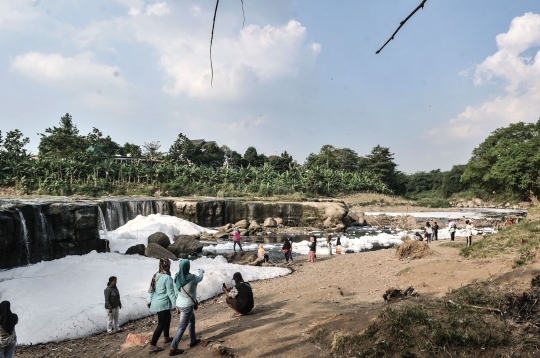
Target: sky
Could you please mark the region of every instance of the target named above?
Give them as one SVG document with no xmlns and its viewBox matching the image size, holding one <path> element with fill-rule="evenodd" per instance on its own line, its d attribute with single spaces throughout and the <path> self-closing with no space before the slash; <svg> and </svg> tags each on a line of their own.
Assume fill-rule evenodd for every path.
<svg viewBox="0 0 540 358">
<path fill-rule="evenodd" d="M 310 153 L 317 152 L 325 144 L 351 149 L 364 156 L 377 144 L 391 149 L 399 170 L 409 173 L 437 169 L 448 170 L 454 165 L 467 163 L 472 151 L 495 129 L 517 122 L 536 122 L 540 116 L 540 2 L 536 0 L 428 0 L 424 9 L 414 15 L 379 55 L 375 53 L 421 0 L 271 0 L 244 0 L 245 25 L 240 0 L 220 0 L 212 52 L 214 75 L 212 86 L 209 47 L 215 0 L 167 0 L 0 0 L 0 131 L 19 129 L 32 140 L 27 148 L 36 153 L 40 136 L 47 127 L 57 126 L 62 115 L 70 113 L 81 134 L 88 134 L 94 126 L 120 144 L 159 141 L 166 152 L 180 132 L 192 139 L 214 140 L 242 153 L 251 145 L 267 155 L 278 155 L 287 150 L 301 164 Z"/>
</svg>

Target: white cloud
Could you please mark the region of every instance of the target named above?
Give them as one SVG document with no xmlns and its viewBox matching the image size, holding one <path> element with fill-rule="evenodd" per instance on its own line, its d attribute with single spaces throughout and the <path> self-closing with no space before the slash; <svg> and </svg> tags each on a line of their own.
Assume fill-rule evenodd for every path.
<svg viewBox="0 0 540 358">
<path fill-rule="evenodd" d="M 498 127 L 521 121 L 526 122 L 536 121 L 540 115 L 540 50 L 533 56 L 525 56 L 524 52 L 531 53 L 540 45 L 540 14 L 527 13 L 513 19 L 508 32 L 496 36 L 498 51 L 476 67 L 474 78 L 475 84 L 480 85 L 500 81 L 504 84 L 505 95 L 501 96 L 477 106 L 468 106 L 460 115 L 443 125 L 432 129 L 425 134 L 439 138 L 441 133 L 447 133 L 446 138 L 481 138 Z"/>
<path fill-rule="evenodd" d="M 149 15 L 163 16 L 164 15 L 170 13 L 170 10 L 166 2 L 161 2 L 159 3 L 158 3 L 146 6 L 146 14 Z"/>
<path fill-rule="evenodd" d="M 14 58 L 11 64 L 11 70 L 18 73 L 23 76 L 35 81 L 45 84 L 62 86 L 68 89 L 72 87 L 89 87 L 93 90 L 111 86 L 120 87 L 127 87 L 127 82 L 120 75 L 120 68 L 113 66 L 109 66 L 92 61 L 93 54 L 88 52 L 72 57 L 65 57 L 59 54 L 45 54 L 37 52 L 30 52 L 23 55 L 19 55 Z"/>
<path fill-rule="evenodd" d="M 168 82 L 163 91 L 172 95 L 185 95 L 196 98 L 235 99 L 251 92 L 256 84 L 265 85 L 286 78 L 296 78 L 302 70 L 314 69 L 316 59 L 322 48 L 317 43 L 306 44 L 307 29 L 298 22 L 293 20 L 282 26 L 265 25 L 267 26 L 248 25 L 235 36 L 215 36 L 213 49 L 214 87 L 210 88 L 211 71 L 209 58 L 208 33 L 191 36 L 185 33 L 183 38 L 170 31 L 158 34 L 140 31 L 137 36 L 140 40 L 148 43 L 155 47 L 159 55 L 159 64 L 168 77 Z"/>
</svg>

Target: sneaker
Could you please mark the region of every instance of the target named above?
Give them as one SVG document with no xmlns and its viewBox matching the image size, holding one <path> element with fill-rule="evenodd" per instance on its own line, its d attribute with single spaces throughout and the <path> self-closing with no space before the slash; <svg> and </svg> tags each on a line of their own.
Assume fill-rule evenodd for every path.
<svg viewBox="0 0 540 358">
<path fill-rule="evenodd" d="M 184 350 L 183 349 L 171 348 L 170 348 L 169 352 L 169 356 L 172 356 L 179 355 L 184 353 Z"/>
</svg>

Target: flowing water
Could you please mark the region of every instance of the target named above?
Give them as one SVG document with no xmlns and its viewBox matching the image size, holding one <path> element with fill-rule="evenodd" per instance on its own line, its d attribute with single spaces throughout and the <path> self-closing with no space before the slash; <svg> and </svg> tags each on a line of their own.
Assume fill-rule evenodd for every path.
<svg viewBox="0 0 540 358">
<path fill-rule="evenodd" d="M 26 226 L 26 222 L 23 214 L 21 210 L 17 209 L 16 210 L 19 216 L 21 225 L 21 232 L 22 236 L 21 236 L 23 240 L 22 243 L 24 246 L 26 254 L 26 263 L 29 264 L 30 262 L 30 247 L 29 242 L 28 231 Z"/>
</svg>

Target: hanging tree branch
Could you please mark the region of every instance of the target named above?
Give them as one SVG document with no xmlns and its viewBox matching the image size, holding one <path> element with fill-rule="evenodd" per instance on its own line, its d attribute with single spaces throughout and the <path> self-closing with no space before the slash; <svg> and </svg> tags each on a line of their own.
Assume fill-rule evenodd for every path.
<svg viewBox="0 0 540 358">
<path fill-rule="evenodd" d="M 215 24 L 217 13 L 219 2 L 219 0 L 216 0 L 216 4 L 214 13 L 212 30 L 211 32 L 210 51 L 210 55 L 211 75 L 211 88 L 213 85 L 213 69 L 212 52 L 212 48 L 214 33 Z M 244 4 L 243 0 L 241 0 L 242 11 L 243 17 L 243 24 L 242 28 L 244 28 L 245 24 L 245 19 Z"/>
<path fill-rule="evenodd" d="M 419 10 L 424 8 L 424 4 L 425 4 L 427 0 L 423 0 L 419 6 L 410 14 L 409 15 L 406 19 L 402 21 L 397 29 L 393 34 L 386 42 L 377 52 L 376 50 L 376 54 L 379 54 L 384 47 L 392 40 L 393 40 L 395 36 L 398 32 L 409 19 Z"/>
<path fill-rule="evenodd" d="M 213 24 L 211 33 L 210 50 L 210 55 L 211 75 L 211 88 L 213 84 L 213 72 L 212 53 L 212 46 L 214 33 L 215 23 L 217 13 L 219 2 L 219 0 L 216 0 L 216 5 L 213 20 Z"/>
</svg>

